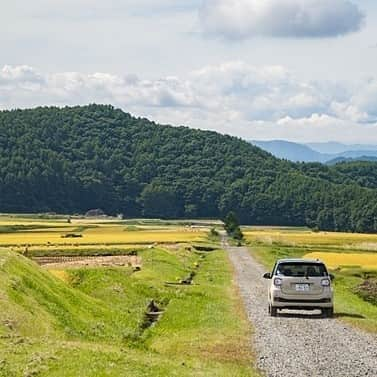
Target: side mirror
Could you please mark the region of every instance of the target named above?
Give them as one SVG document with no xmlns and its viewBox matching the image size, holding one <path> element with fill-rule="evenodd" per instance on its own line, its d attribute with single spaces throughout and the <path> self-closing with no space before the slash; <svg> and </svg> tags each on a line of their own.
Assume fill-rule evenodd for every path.
<svg viewBox="0 0 377 377">
<path fill-rule="evenodd" d="M 329 276 L 331 281 L 333 281 L 335 279 L 335 275 L 334 275 L 330 273 Z"/>
<path fill-rule="evenodd" d="M 272 278 L 271 273 L 265 273 L 263 276 L 263 278 L 267 279 L 271 279 Z"/>
</svg>

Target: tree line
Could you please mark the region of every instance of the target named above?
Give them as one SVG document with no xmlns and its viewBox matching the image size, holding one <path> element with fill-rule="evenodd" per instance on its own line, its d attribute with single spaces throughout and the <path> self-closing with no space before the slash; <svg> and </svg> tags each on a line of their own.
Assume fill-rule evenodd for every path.
<svg viewBox="0 0 377 377">
<path fill-rule="evenodd" d="M 278 159 L 241 139 L 211 132 L 179 127 L 163 126 L 142 118 L 136 118 L 112 106 L 90 105 L 88 106 L 59 108 L 51 107 L 0 112 L 0 212 L 40 212 L 83 213 L 92 208 L 100 208 L 109 214 L 123 213 L 126 217 L 197 218 L 223 218 L 232 210 L 243 224 L 307 225 L 313 228 L 329 230 L 371 232 L 377 231 L 377 163 L 369 162 L 340 164 L 329 167 L 319 164 L 297 164 Z"/>
</svg>

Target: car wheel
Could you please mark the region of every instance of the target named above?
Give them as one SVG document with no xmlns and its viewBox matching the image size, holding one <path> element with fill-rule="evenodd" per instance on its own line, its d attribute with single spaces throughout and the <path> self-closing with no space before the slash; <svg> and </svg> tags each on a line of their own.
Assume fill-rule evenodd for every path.
<svg viewBox="0 0 377 377">
<path fill-rule="evenodd" d="M 276 317 L 277 315 L 277 308 L 270 305 L 269 308 L 269 313 L 271 317 Z"/>
<path fill-rule="evenodd" d="M 332 318 L 334 314 L 334 310 L 332 306 L 331 308 L 329 308 L 323 309 L 323 313 L 325 317 Z"/>
</svg>

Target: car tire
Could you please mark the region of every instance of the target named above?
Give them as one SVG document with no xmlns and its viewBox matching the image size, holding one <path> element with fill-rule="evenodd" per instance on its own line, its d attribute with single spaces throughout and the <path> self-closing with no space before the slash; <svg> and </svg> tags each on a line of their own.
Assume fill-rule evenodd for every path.
<svg viewBox="0 0 377 377">
<path fill-rule="evenodd" d="M 332 306 L 331 308 L 327 308 L 323 309 L 323 315 L 328 318 L 332 318 L 334 314 L 334 310 Z"/>
<path fill-rule="evenodd" d="M 270 305 L 269 308 L 269 313 L 271 317 L 276 317 L 277 315 L 277 308 Z"/>
</svg>

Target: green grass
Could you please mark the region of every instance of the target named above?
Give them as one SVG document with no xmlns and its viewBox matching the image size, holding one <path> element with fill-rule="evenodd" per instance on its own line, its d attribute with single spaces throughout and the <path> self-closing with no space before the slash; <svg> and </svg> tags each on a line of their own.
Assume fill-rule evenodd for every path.
<svg viewBox="0 0 377 377">
<path fill-rule="evenodd" d="M 122 256 L 131 255 L 136 255 L 145 249 L 143 247 L 113 248 L 103 248 L 99 245 L 97 249 L 90 248 L 80 247 L 65 248 L 59 249 L 59 247 L 52 247 L 41 249 L 33 249 L 23 254 L 29 257 L 57 257 L 74 256 L 78 257 L 93 256 L 111 256 L 124 255 Z"/>
<path fill-rule="evenodd" d="M 334 284 L 335 300 L 335 316 L 345 321 L 366 331 L 376 333 L 377 331 L 377 306 L 365 300 L 356 293 L 357 286 L 363 282 L 364 271 L 361 275 L 360 269 L 354 269 L 350 268 L 342 271 L 331 271 L 335 276 Z M 301 247 L 297 247 L 281 246 L 276 244 L 272 245 L 263 245 L 260 243 L 251 244 L 251 253 L 256 259 L 266 267 L 266 271 L 271 271 L 276 260 L 284 258 L 302 257 L 309 251 Z"/>
<path fill-rule="evenodd" d="M 251 244 L 251 249 L 254 257 L 268 269 L 271 271 L 277 259 L 301 257 L 307 254 L 307 249 L 285 246 L 281 246 L 276 244 L 272 245 L 263 245 L 260 243 L 256 244 Z"/>
<path fill-rule="evenodd" d="M 226 254 L 222 251 L 202 254 L 183 246 L 180 250 L 150 249 L 141 251 L 143 264 L 141 271 L 135 273 L 128 267 L 69 270 L 70 284 L 64 283 L 21 255 L 9 252 L 0 252 L 0 376 L 9 377 L 54 376 L 58 377 L 125 376 L 257 376 L 252 367 L 252 356 L 249 350 L 250 330 L 237 293 L 232 283 L 232 273 Z M 142 328 L 146 306 L 152 298 L 165 311 L 158 323 L 147 329 Z M 187 276 L 193 269 L 197 272 L 192 286 L 166 285 L 165 281 L 176 281 Z"/>
<path fill-rule="evenodd" d="M 208 361 L 229 361 L 229 371 L 232 371 L 232 363 L 236 360 L 238 367 L 243 367 L 243 372 L 245 376 L 250 362 L 250 355 L 247 344 L 250 337 L 250 332 L 247 328 L 248 324 L 233 285 L 229 285 L 232 273 L 228 265 L 224 270 L 226 256 L 222 251 L 209 255 L 202 263 L 202 267 L 195 280 L 195 286 L 186 291 L 182 289 L 178 296 L 172 299 L 169 305 L 169 309 L 159 325 L 151 330 L 151 337 L 147 340 L 150 347 L 160 353 L 182 355 L 187 357 L 191 354 L 204 355 Z"/>
<path fill-rule="evenodd" d="M 64 226 L 48 225 L 39 225 L 41 224 L 36 225 L 31 224 L 27 225 L 23 224 L 15 224 L 13 225 L 0 225 L 0 234 L 21 232 L 28 231 L 37 230 L 44 231 L 42 230 L 47 230 L 53 228 L 64 228 Z"/>
<path fill-rule="evenodd" d="M 17 254 L 6 253 L 1 255 L 2 265 L 0 271 L 1 286 L 0 295 L 3 299 L 0 314 L 0 324 L 8 321 L 12 322 L 13 332 L 21 336 L 47 336 L 51 335 L 59 337 L 63 336 L 68 339 L 78 337 L 85 339 L 112 339 L 115 333 L 122 328 L 122 323 L 118 321 L 119 314 L 110 307 L 103 306 L 102 302 L 69 287 L 63 282 L 55 278 L 49 273 L 41 269 L 32 262 Z"/>
<path fill-rule="evenodd" d="M 365 300 L 357 294 L 355 292 L 356 287 L 363 282 L 362 278 L 352 275 L 336 274 L 336 278 L 334 282 L 335 286 L 335 306 L 336 316 L 369 332 L 377 332 L 377 306 Z"/>
</svg>

